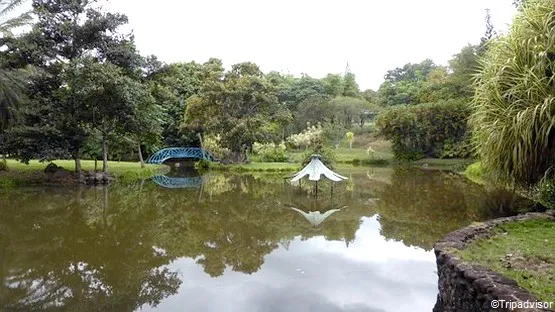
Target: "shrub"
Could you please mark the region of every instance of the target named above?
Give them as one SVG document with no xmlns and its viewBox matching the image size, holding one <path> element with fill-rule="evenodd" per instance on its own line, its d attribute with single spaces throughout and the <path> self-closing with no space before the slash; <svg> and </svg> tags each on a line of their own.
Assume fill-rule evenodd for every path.
<svg viewBox="0 0 555 312">
<path fill-rule="evenodd" d="M 211 162 L 205 159 L 200 159 L 200 160 L 196 162 L 194 166 L 196 170 L 200 172 L 204 172 L 210 169 L 211 167 Z"/>
<path fill-rule="evenodd" d="M 7 162 L 4 160 L 0 160 L 0 171 L 7 171 L 8 169 Z"/>
<path fill-rule="evenodd" d="M 252 150 L 254 154 L 258 156 L 259 161 L 266 162 L 287 162 L 286 147 L 284 143 L 277 145 L 273 143 L 269 143 L 263 144 L 254 142 Z"/>
<path fill-rule="evenodd" d="M 550 178 L 546 179 L 543 179 L 539 184 L 539 199 L 540 203 L 548 208 L 552 208 L 551 209 L 555 208 L 555 178 Z"/>
<path fill-rule="evenodd" d="M 322 127 L 319 123 L 317 126 L 313 126 L 309 127 L 302 132 L 298 134 L 291 135 L 287 140 L 290 145 L 296 148 L 307 148 L 316 146 L 323 143 L 324 136 L 324 132 Z"/>
<path fill-rule="evenodd" d="M 401 106 L 392 108 L 379 115 L 376 124 L 379 134 L 392 141 L 392 148 L 396 159 L 403 160 L 416 160 L 424 157 L 445 158 L 467 157 L 470 153 L 470 146 L 468 142 L 468 132 L 467 121 L 470 115 L 470 109 L 465 101 L 448 100 L 447 101 L 409 106 Z"/>
<path fill-rule="evenodd" d="M 211 153 L 215 158 L 221 161 L 225 161 L 225 160 L 230 158 L 232 153 L 229 149 L 221 147 L 220 143 L 221 139 L 219 135 L 217 136 L 208 136 L 208 135 L 204 138 L 203 143 L 203 148 L 207 151 Z"/>
<path fill-rule="evenodd" d="M 389 160 L 380 158 L 372 158 L 370 159 L 366 159 L 361 162 L 361 164 L 371 166 L 388 166 L 389 164 Z"/>
</svg>

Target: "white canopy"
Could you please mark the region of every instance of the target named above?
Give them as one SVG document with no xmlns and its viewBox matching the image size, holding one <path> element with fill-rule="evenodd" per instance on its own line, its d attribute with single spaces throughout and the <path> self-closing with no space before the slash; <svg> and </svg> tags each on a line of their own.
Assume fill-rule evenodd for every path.
<svg viewBox="0 0 555 312">
<path fill-rule="evenodd" d="M 296 182 L 308 175 L 310 181 L 319 181 L 323 175 L 330 180 L 336 182 L 342 181 L 347 179 L 347 178 L 336 173 L 332 171 L 321 162 L 319 155 L 312 155 L 310 163 L 306 166 L 299 172 L 292 177 L 291 182 Z"/>
</svg>

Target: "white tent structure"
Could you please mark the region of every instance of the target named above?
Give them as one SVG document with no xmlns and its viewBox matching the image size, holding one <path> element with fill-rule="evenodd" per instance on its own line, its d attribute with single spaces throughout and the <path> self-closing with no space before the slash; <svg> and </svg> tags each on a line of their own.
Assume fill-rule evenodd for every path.
<svg viewBox="0 0 555 312">
<path fill-rule="evenodd" d="M 321 178 L 322 174 L 328 179 L 334 182 L 338 182 L 349 179 L 332 171 L 322 163 L 321 159 L 320 161 L 321 156 L 315 154 L 311 156 L 311 161 L 299 172 L 292 177 L 291 182 L 294 183 L 302 179 L 303 177 L 308 176 L 309 180 L 318 182 Z"/>
</svg>

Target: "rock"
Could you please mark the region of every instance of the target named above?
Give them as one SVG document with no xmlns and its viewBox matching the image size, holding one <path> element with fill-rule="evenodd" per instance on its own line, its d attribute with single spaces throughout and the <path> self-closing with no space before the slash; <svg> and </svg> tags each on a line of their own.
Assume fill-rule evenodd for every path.
<svg viewBox="0 0 555 312">
<path fill-rule="evenodd" d="M 102 172 L 86 172 L 84 176 L 84 183 L 90 185 L 97 185 L 108 184 L 113 180 L 109 175 Z"/>
<path fill-rule="evenodd" d="M 54 174 L 55 172 L 59 170 L 63 170 L 63 168 L 59 166 L 54 163 L 49 163 L 44 170 L 44 173 L 50 174 Z"/>
</svg>

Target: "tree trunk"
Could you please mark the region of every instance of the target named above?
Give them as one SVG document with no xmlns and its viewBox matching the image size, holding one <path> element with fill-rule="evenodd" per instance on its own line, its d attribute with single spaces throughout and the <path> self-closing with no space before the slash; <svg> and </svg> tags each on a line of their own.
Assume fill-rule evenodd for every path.
<svg viewBox="0 0 555 312">
<path fill-rule="evenodd" d="M 103 170 L 102 168 L 103 173 L 107 174 L 108 172 L 107 163 L 108 159 L 108 151 L 106 135 L 103 134 L 102 141 L 102 145 L 103 163 Z"/>
<path fill-rule="evenodd" d="M 349 149 L 353 149 L 352 148 L 353 141 L 349 141 Z"/>
<path fill-rule="evenodd" d="M 199 139 L 201 149 L 205 150 L 204 149 L 203 140 L 202 135 L 203 134 L 199 132 L 198 134 L 197 132 L 197 135 Z"/>
<path fill-rule="evenodd" d="M 76 152 L 75 157 L 75 172 L 80 176 L 82 175 L 81 158 L 81 152 L 80 150 Z"/>
<path fill-rule="evenodd" d="M 140 140 L 137 145 L 138 147 L 138 151 L 139 157 L 141 168 L 145 168 L 145 165 L 142 153 L 141 145 Z"/>
</svg>

